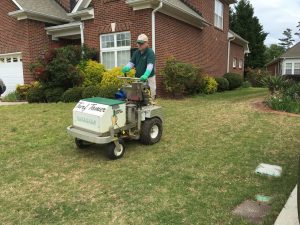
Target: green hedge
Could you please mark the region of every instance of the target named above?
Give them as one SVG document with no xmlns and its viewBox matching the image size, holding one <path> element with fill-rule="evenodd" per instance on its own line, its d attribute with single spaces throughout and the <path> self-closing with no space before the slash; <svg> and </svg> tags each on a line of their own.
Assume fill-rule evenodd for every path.
<svg viewBox="0 0 300 225">
<path fill-rule="evenodd" d="M 62 101 L 65 102 L 77 102 L 82 99 L 83 90 L 85 90 L 81 87 L 73 87 L 75 88 L 71 88 L 64 92 L 64 93 L 61 98 Z"/>
<path fill-rule="evenodd" d="M 227 79 L 223 77 L 216 77 L 215 79 L 218 84 L 218 92 L 221 92 L 229 90 L 229 83 Z"/>
<path fill-rule="evenodd" d="M 46 89 L 44 93 L 45 93 L 45 97 L 47 102 L 50 103 L 54 102 L 58 102 L 60 101 L 63 94 L 64 93 L 64 89 L 62 88 L 55 88 L 51 89 Z"/>
<path fill-rule="evenodd" d="M 228 73 L 223 76 L 223 77 L 227 79 L 229 83 L 229 89 L 232 90 L 233 90 L 242 86 L 243 82 L 243 77 L 239 74 L 232 73 Z"/>
<path fill-rule="evenodd" d="M 88 98 L 100 96 L 100 87 L 96 86 L 89 86 L 85 88 L 84 88 L 82 96 L 84 98 Z"/>
<path fill-rule="evenodd" d="M 45 98 L 44 89 L 40 86 L 35 86 L 31 88 L 30 88 L 27 93 L 27 101 L 30 103 L 43 103 L 47 100 Z"/>
</svg>

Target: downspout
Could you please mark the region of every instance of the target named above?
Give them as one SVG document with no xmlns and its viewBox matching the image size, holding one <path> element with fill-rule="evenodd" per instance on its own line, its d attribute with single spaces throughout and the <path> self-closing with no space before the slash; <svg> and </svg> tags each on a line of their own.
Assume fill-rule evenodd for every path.
<svg viewBox="0 0 300 225">
<path fill-rule="evenodd" d="M 160 1 L 159 6 L 152 11 L 152 49 L 155 53 L 155 45 L 156 47 L 155 42 L 156 44 L 155 39 L 156 35 L 155 34 L 155 14 L 161 7 L 162 9 L 163 3 L 164 2 Z"/>
<path fill-rule="evenodd" d="M 227 73 L 231 72 L 230 71 L 230 53 L 231 43 L 234 39 L 235 41 L 235 36 L 231 37 L 233 38 L 229 38 L 228 43 L 228 54 L 227 69 Z"/>
<path fill-rule="evenodd" d="M 82 57 L 84 54 L 84 50 L 83 49 L 85 41 L 84 40 L 84 22 L 81 22 L 80 27 L 81 42 L 82 52 Z"/>
</svg>

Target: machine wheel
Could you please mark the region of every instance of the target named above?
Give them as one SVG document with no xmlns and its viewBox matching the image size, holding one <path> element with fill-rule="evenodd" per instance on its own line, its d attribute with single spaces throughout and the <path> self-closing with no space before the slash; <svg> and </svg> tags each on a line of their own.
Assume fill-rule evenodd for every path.
<svg viewBox="0 0 300 225">
<path fill-rule="evenodd" d="M 87 148 L 93 144 L 86 141 L 76 138 L 75 137 L 75 142 L 76 146 L 80 149 L 84 149 Z"/>
<path fill-rule="evenodd" d="M 148 145 L 152 145 L 160 141 L 162 134 L 163 129 L 162 125 L 162 121 L 158 118 L 152 118 L 146 120 L 142 123 L 141 134 L 140 139 L 143 144 Z"/>
<path fill-rule="evenodd" d="M 120 148 L 119 150 L 114 142 L 109 143 L 107 146 L 107 153 L 108 157 L 112 160 L 116 160 L 117 159 L 122 158 L 125 152 L 125 148 L 124 141 L 121 139 L 119 139 Z"/>
</svg>

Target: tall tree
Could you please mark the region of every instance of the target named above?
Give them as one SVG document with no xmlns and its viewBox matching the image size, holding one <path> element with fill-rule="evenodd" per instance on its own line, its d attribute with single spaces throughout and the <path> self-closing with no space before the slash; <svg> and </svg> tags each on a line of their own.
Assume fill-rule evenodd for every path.
<svg viewBox="0 0 300 225">
<path fill-rule="evenodd" d="M 278 40 L 281 42 L 278 44 L 286 49 L 288 49 L 293 46 L 293 45 L 295 41 L 293 38 L 292 31 L 290 28 L 287 28 L 283 33 L 284 37 Z"/>
<path fill-rule="evenodd" d="M 299 21 L 297 26 L 296 26 L 298 30 L 295 34 L 297 37 L 298 35 L 299 40 L 300 38 L 300 23 Z"/>
<path fill-rule="evenodd" d="M 265 48 L 264 42 L 268 34 L 268 33 L 264 32 L 263 27 L 260 23 L 258 18 L 254 14 L 254 7 L 250 4 L 249 0 L 240 0 L 234 7 L 233 11 L 231 12 L 230 19 L 230 28 L 235 32 L 240 35 L 244 38 L 249 41 L 250 54 L 247 55 L 245 61 L 245 66 L 252 68 L 260 68 L 264 66 L 266 62 L 265 57 Z"/>
<path fill-rule="evenodd" d="M 278 57 L 284 53 L 285 51 L 284 47 L 280 46 L 276 44 L 273 44 L 268 47 L 266 47 L 265 55 L 266 61 L 267 63 L 272 61 L 274 59 Z"/>
</svg>

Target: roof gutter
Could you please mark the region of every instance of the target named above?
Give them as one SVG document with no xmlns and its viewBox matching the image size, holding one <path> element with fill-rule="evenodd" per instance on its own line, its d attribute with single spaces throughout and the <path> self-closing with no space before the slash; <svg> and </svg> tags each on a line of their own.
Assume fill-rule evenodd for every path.
<svg viewBox="0 0 300 225">
<path fill-rule="evenodd" d="M 160 0 L 159 6 L 152 11 L 152 49 L 155 53 L 156 42 L 155 41 L 156 34 L 155 36 L 155 14 L 158 10 L 162 8 L 163 4 L 162 0 L 161 2 Z"/>
<path fill-rule="evenodd" d="M 228 54 L 227 69 L 227 73 L 231 72 L 230 71 L 230 56 L 231 42 L 235 40 L 236 37 L 234 36 L 230 38 L 229 37 L 228 44 Z"/>
</svg>

